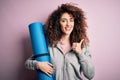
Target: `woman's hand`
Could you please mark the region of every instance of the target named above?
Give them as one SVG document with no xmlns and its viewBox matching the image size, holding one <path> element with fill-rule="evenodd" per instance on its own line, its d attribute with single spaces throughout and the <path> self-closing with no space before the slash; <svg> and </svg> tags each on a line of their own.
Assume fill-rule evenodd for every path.
<svg viewBox="0 0 120 80">
<path fill-rule="evenodd" d="M 39 69 L 49 76 L 50 76 L 50 74 L 54 73 L 54 69 L 52 67 L 53 65 L 51 63 L 47 62 L 38 62 L 37 65 L 37 69 Z"/>
<path fill-rule="evenodd" d="M 82 50 L 81 46 L 84 40 L 83 38 L 79 43 L 74 43 L 72 44 L 72 48 L 76 53 L 81 54 Z"/>
</svg>

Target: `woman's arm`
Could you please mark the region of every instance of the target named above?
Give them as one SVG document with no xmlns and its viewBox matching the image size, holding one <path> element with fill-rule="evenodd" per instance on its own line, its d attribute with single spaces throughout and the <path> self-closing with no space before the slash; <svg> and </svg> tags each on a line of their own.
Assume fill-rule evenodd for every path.
<svg viewBox="0 0 120 80">
<path fill-rule="evenodd" d="M 25 67 L 28 69 L 33 70 L 37 69 L 37 65 L 38 61 L 34 59 L 34 58 L 33 54 L 32 56 L 28 58 L 25 62 Z"/>
<path fill-rule="evenodd" d="M 88 46 L 86 46 L 86 47 L 82 49 L 82 53 L 78 55 L 80 64 L 81 64 L 83 73 L 86 78 L 90 80 L 94 77 L 95 71 L 94 72 L 94 67 L 91 61 L 91 57 Z"/>
<path fill-rule="evenodd" d="M 42 62 L 35 60 L 33 54 L 31 57 L 26 60 L 25 64 L 26 68 L 27 68 L 31 70 L 39 69 L 40 70 L 49 76 L 51 76 L 49 75 L 54 73 L 54 69 L 52 67 L 53 65 L 51 63 L 47 62 Z"/>
</svg>

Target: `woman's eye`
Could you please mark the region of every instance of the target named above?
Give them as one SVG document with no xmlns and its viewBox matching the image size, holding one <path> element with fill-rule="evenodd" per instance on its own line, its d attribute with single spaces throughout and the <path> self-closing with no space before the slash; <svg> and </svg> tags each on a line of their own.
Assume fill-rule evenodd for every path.
<svg viewBox="0 0 120 80">
<path fill-rule="evenodd" d="M 65 20 L 60 20 L 63 22 L 65 22 Z"/>
</svg>

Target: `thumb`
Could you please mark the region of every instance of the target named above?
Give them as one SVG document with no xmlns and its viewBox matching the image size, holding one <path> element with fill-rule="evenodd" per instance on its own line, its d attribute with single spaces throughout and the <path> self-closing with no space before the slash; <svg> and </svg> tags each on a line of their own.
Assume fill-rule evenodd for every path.
<svg viewBox="0 0 120 80">
<path fill-rule="evenodd" d="M 84 39 L 82 39 L 79 44 L 81 45 L 83 43 Z"/>
</svg>

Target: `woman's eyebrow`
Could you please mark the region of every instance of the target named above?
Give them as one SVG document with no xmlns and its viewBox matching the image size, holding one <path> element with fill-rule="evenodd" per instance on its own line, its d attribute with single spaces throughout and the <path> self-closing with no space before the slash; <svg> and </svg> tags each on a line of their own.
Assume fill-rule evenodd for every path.
<svg viewBox="0 0 120 80">
<path fill-rule="evenodd" d="M 71 19 L 75 19 L 72 17 L 68 18 Z M 60 18 L 63 19 L 68 19 L 66 18 Z"/>
</svg>

